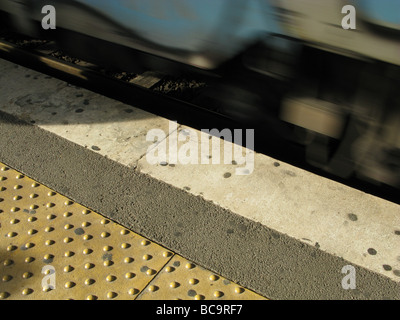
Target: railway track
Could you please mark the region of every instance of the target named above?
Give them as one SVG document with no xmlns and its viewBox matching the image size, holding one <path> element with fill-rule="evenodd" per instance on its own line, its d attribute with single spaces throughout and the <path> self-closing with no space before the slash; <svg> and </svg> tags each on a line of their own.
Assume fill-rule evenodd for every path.
<svg viewBox="0 0 400 320">
<path fill-rule="evenodd" d="M 20 38 L 20 36 L 1 33 L 0 38 L 0 57 L 13 62 L 64 80 L 73 85 L 80 86 L 99 93 L 116 99 L 128 104 L 134 104 L 146 110 L 178 121 L 183 121 L 196 127 L 205 119 L 208 123 L 213 122 L 217 126 L 239 126 L 236 122 L 210 108 L 204 108 L 190 102 L 190 99 L 180 99 L 179 95 L 189 97 L 193 95 L 193 88 L 200 88 L 205 85 L 192 80 L 181 79 L 177 81 L 170 76 L 157 72 L 149 71 L 139 74 L 117 70 L 111 70 L 95 64 L 84 61 L 66 54 L 52 41 L 43 41 L 32 39 Z M 195 120 L 192 124 L 190 119 Z"/>
<path fill-rule="evenodd" d="M 178 77 L 159 72 L 149 70 L 139 74 L 121 70 L 107 68 L 65 54 L 53 41 L 48 41 L 26 38 L 6 32 L 0 32 L 0 57 L 18 64 L 66 81 L 72 85 L 79 86 L 120 101 L 129 105 L 134 105 L 144 110 L 199 130 L 205 128 L 216 128 L 220 130 L 226 128 L 245 129 L 249 124 L 236 121 L 230 117 L 219 112 L 218 107 L 211 104 L 200 105 L 195 102 L 201 100 L 202 90 L 209 85 L 204 79 L 195 79 Z M 301 146 L 290 143 L 277 136 L 268 127 L 251 124 L 255 131 L 255 151 L 259 152 L 317 174 L 379 197 L 399 204 L 398 189 L 384 185 L 377 185 L 354 178 L 350 179 L 342 179 L 314 167 L 305 162 L 304 150 Z"/>
</svg>

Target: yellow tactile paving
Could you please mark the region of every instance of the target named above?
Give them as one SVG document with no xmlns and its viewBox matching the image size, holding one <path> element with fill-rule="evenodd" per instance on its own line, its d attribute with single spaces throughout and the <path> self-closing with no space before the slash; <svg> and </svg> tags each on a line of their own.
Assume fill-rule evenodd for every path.
<svg viewBox="0 0 400 320">
<path fill-rule="evenodd" d="M 72 201 L 62 196 L 9 168 L 2 166 L 0 173 L 0 224 L 0 278 L 0 297 L 14 299 L 108 299 L 119 298 L 124 299 L 133 298 L 142 291 L 157 273 L 172 257 L 173 253 L 161 247 Z"/>
<path fill-rule="evenodd" d="M 171 260 L 151 282 L 149 286 L 138 296 L 138 299 L 149 300 L 167 300 L 171 299 L 188 300 L 257 300 L 264 298 L 232 282 L 225 278 L 205 269 L 176 254 Z"/>
<path fill-rule="evenodd" d="M 44 299 L 48 300 L 69 299 L 186 299 L 257 299 L 262 297 L 202 268 L 164 248 L 78 204 L 8 167 L 0 162 L 0 299 Z"/>
</svg>

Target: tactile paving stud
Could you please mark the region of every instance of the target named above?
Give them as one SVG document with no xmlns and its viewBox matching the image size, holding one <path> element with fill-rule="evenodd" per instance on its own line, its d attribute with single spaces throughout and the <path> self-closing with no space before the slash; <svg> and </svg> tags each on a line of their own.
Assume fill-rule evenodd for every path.
<svg viewBox="0 0 400 320">
<path fill-rule="evenodd" d="M 38 183 L 0 163 L 0 280 L 0 299 L 44 299 L 48 300 L 69 299 L 135 299 L 140 292 L 144 290 L 157 273 L 168 263 L 173 254 L 164 248 L 128 230 Z"/>
<path fill-rule="evenodd" d="M 176 254 L 171 260 L 148 285 L 147 289 L 140 293 L 137 300 L 170 300 L 174 299 L 183 300 L 264 300 L 265 298 L 226 279 L 189 261 Z"/>
</svg>

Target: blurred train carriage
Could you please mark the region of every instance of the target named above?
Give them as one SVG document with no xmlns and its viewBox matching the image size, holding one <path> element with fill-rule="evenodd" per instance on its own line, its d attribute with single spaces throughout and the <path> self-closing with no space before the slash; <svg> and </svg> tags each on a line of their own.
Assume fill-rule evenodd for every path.
<svg viewBox="0 0 400 320">
<path fill-rule="evenodd" d="M 400 93 L 398 89 L 400 77 L 400 2 L 395 0 L 143 0 L 0 0 L 1 17 L 16 31 L 34 37 L 52 37 L 70 52 L 88 60 L 100 61 L 125 70 L 141 68 L 173 71 L 186 69 L 214 78 L 215 85 L 205 94 L 219 103 L 221 112 L 238 119 L 267 124 L 279 135 L 305 146 L 308 162 L 342 177 L 358 176 L 398 187 L 400 183 Z M 41 28 L 42 8 L 45 4 L 56 7 L 56 30 L 45 31 Z M 356 9 L 356 30 L 342 29 L 342 7 L 352 4 Z"/>
</svg>

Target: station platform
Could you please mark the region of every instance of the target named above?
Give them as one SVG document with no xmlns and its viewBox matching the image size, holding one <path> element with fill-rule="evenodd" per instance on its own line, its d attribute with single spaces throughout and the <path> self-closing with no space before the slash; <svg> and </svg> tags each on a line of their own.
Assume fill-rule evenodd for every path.
<svg viewBox="0 0 400 320">
<path fill-rule="evenodd" d="M 179 124 L 174 127 L 169 120 L 4 60 L 0 60 L 0 161 L 2 165 L 0 187 L 5 188 L 0 194 L 1 277 L 0 290 L 2 298 L 57 298 L 223 299 L 400 299 L 400 206 L 308 172 L 244 148 L 242 152 L 254 158 L 254 169 L 246 175 L 236 174 L 242 167 L 235 162 L 214 164 L 201 161 L 234 146 L 216 137 Z M 152 164 L 147 155 L 164 141 L 168 144 L 177 136 L 187 136 L 187 141 L 177 140 L 178 150 L 184 143 L 207 144 L 206 153 L 199 152 L 197 165 L 171 162 L 170 148 L 166 148 L 168 160 Z M 47 265 L 55 267 L 56 289 L 41 290 L 42 268 Z M 355 273 L 355 288 L 343 287 L 343 280 L 350 265 Z M 164 140 L 145 139 L 152 130 L 165 133 Z M 132 257 L 132 265 L 123 262 Z M 86 249 L 94 250 L 86 256 Z"/>
<path fill-rule="evenodd" d="M 133 232 L 40 184 L 3 164 L 0 164 L 0 187 L 1 197 L 0 222 L 1 220 L 0 234 L 4 237 L 0 244 L 0 275 L 2 283 L 0 287 L 0 299 L 11 299 L 58 300 L 62 299 L 93 300 L 101 299 L 170 300 L 192 299 L 197 300 L 245 300 L 257 300 L 265 298 L 234 283 Z"/>
</svg>

